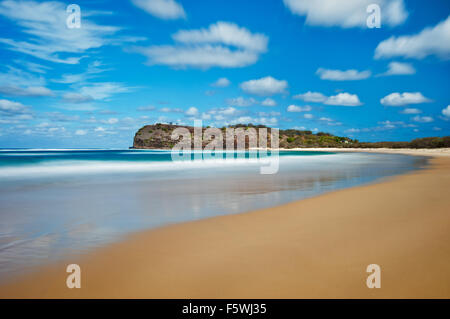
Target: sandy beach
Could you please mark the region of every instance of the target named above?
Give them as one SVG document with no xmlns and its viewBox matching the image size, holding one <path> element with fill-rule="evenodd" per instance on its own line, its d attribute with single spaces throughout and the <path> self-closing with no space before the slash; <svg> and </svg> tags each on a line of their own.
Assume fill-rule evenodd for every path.
<svg viewBox="0 0 450 319">
<path fill-rule="evenodd" d="M 120 242 L 67 261 L 40 268 L 35 272 L 13 280 L 0 287 L 0 298 L 450 298 L 450 198 L 446 195 L 450 187 L 450 149 L 435 150 L 387 150 L 406 154 L 431 156 L 429 168 L 386 179 L 373 184 L 341 190 L 272 208 L 240 214 L 217 217 L 163 227 L 135 234 Z M 71 263 L 79 264 L 82 272 L 82 289 L 67 289 L 66 284 L 66 266 Z M 377 263 L 381 268 L 381 289 L 369 289 L 366 285 L 366 266 Z M 373 151 L 347 149 L 346 151 Z M 378 149 L 374 152 L 388 152 Z"/>
</svg>

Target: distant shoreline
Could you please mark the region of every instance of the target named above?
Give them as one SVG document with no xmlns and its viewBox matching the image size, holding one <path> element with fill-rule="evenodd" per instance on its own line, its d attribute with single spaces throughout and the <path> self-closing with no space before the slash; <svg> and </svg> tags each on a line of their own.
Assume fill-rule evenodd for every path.
<svg viewBox="0 0 450 319">
<path fill-rule="evenodd" d="M 343 152 L 361 152 L 376 153 L 395 154 L 399 154 L 421 156 L 450 156 L 450 148 L 443 148 L 421 149 L 415 149 L 407 148 L 403 149 L 381 148 L 298 148 L 294 149 L 278 149 L 281 151 L 317 151 Z"/>
</svg>

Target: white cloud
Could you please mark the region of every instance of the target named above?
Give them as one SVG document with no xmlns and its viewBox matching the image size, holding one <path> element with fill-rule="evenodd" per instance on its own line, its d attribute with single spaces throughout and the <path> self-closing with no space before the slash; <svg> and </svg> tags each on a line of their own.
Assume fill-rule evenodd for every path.
<svg viewBox="0 0 450 319">
<path fill-rule="evenodd" d="M 68 92 L 70 93 L 67 93 L 63 94 L 63 99 L 66 101 L 76 103 L 83 103 L 88 102 L 93 100 L 93 98 L 89 96 L 88 96 L 78 93 Z"/>
<path fill-rule="evenodd" d="M 363 71 L 359 71 L 354 69 L 346 70 L 346 71 L 326 69 L 323 68 L 319 68 L 316 72 L 320 77 L 320 78 L 324 80 L 339 81 L 343 81 L 360 80 L 369 78 L 371 76 L 371 72 L 368 70 Z"/>
<path fill-rule="evenodd" d="M 388 70 L 384 73 L 379 75 L 382 76 L 403 75 L 411 75 L 416 73 L 415 69 L 412 65 L 408 63 L 396 62 L 390 62 L 388 66 Z"/>
<path fill-rule="evenodd" d="M 229 107 L 225 108 L 213 109 L 207 112 L 209 114 L 214 117 L 214 119 L 218 121 L 222 121 L 226 119 L 227 117 L 231 116 L 235 116 L 239 114 L 241 112 L 236 109 L 237 108 L 231 107 Z"/>
<path fill-rule="evenodd" d="M 287 112 L 304 112 L 311 111 L 312 109 L 312 107 L 308 105 L 305 106 L 289 105 L 287 109 Z"/>
<path fill-rule="evenodd" d="M 243 89 L 246 93 L 264 96 L 284 93 L 288 86 L 288 82 L 284 80 L 278 80 L 270 76 L 268 76 L 263 78 L 252 80 L 247 81 L 240 84 L 241 89 Z"/>
<path fill-rule="evenodd" d="M 304 114 L 304 118 L 307 119 L 312 119 L 314 116 L 313 115 L 308 113 L 309 114 Z"/>
<path fill-rule="evenodd" d="M 150 105 L 148 106 L 142 106 L 137 108 L 137 110 L 143 112 L 148 111 L 152 111 L 156 109 L 154 106 Z"/>
<path fill-rule="evenodd" d="M 338 95 L 328 97 L 326 101 L 324 103 L 328 105 L 349 106 L 358 106 L 362 105 L 357 95 L 356 94 L 342 93 L 336 94 Z"/>
<path fill-rule="evenodd" d="M 101 68 L 99 67 L 103 64 L 99 61 L 93 61 L 95 62 L 89 64 L 85 72 L 76 74 L 63 74 L 60 79 L 53 79 L 52 82 L 66 84 L 80 83 L 84 82 L 95 75 L 109 70 L 107 69 Z"/>
<path fill-rule="evenodd" d="M 45 87 L 39 86 L 41 87 L 28 87 L 24 88 L 11 86 L 1 86 L 0 89 L 0 93 L 11 96 L 18 96 L 33 97 L 52 96 L 54 95 L 52 91 L 49 89 Z"/>
<path fill-rule="evenodd" d="M 114 124 L 116 124 L 120 121 L 116 118 L 110 118 L 108 119 L 99 121 L 101 122 L 101 123 L 113 125 Z"/>
<path fill-rule="evenodd" d="M 423 96 L 422 93 L 418 92 L 409 92 L 399 93 L 395 92 L 388 95 L 381 99 L 380 102 L 382 105 L 391 106 L 402 106 L 412 104 L 418 104 L 431 102 L 431 100 Z"/>
<path fill-rule="evenodd" d="M 393 121 L 387 120 L 385 121 L 381 121 L 377 123 L 383 125 L 381 126 L 368 129 L 369 130 L 378 131 L 394 129 L 398 127 L 409 128 L 413 127 L 417 127 L 417 125 L 413 124 L 407 124 L 402 121 Z"/>
<path fill-rule="evenodd" d="M 195 107 L 190 107 L 185 113 L 186 115 L 191 116 L 197 116 L 199 113 L 198 109 Z"/>
<path fill-rule="evenodd" d="M 322 117 L 317 120 L 324 122 L 329 126 L 339 126 L 343 124 L 340 122 L 338 122 L 331 118 L 327 117 Z"/>
<path fill-rule="evenodd" d="M 215 24 L 210 25 L 208 29 L 192 30 L 181 30 L 174 34 L 172 37 L 175 41 L 186 44 L 223 44 L 257 52 L 265 52 L 267 48 L 268 38 L 262 34 L 253 34 L 245 28 L 239 26 L 233 23 L 219 21 Z"/>
<path fill-rule="evenodd" d="M 257 62 L 259 54 L 252 51 L 231 50 L 227 47 L 219 46 L 213 46 L 209 45 L 192 47 L 174 46 L 167 45 L 165 46 L 153 46 L 146 48 L 135 48 L 135 51 L 148 57 L 147 65 L 167 65 L 176 68 L 194 67 L 195 68 L 208 69 L 212 67 L 232 68 L 248 66 Z"/>
<path fill-rule="evenodd" d="M 246 116 L 243 116 L 227 121 L 227 124 L 245 124 L 250 123 L 254 124 L 271 125 L 277 124 L 278 122 L 277 118 L 273 117 L 269 118 L 265 117 L 253 118 L 255 117 Z"/>
<path fill-rule="evenodd" d="M 14 60 L 14 62 L 18 65 L 22 66 L 29 70 L 31 72 L 44 74 L 45 73 L 52 68 L 50 68 L 50 67 L 35 63 L 27 61 L 21 60 Z"/>
<path fill-rule="evenodd" d="M 397 37 L 393 36 L 379 43 L 375 51 L 375 58 L 388 58 L 400 56 L 407 58 L 411 58 L 422 59 L 430 55 L 434 55 L 444 59 L 450 59 L 450 17 L 431 28 L 430 27 L 426 28 L 419 33 L 414 35 L 404 36 Z"/>
<path fill-rule="evenodd" d="M 29 108 L 18 102 L 8 100 L 4 99 L 0 99 L 0 114 L 4 116 L 9 116 L 27 113 L 30 111 Z"/>
<path fill-rule="evenodd" d="M 300 99 L 306 102 L 324 103 L 328 105 L 351 106 L 358 106 L 362 105 L 357 95 L 344 92 L 345 93 L 340 93 L 336 95 L 327 97 L 327 96 L 319 92 L 314 92 L 308 91 L 307 93 L 295 95 L 293 98 L 296 99 Z"/>
<path fill-rule="evenodd" d="M 118 27 L 98 25 L 89 20 L 89 16 L 86 11 L 82 20 L 82 27 L 78 29 L 73 29 L 67 28 L 66 23 L 67 16 L 66 9 L 67 4 L 60 2 L 51 2 L 17 1 L 7 0 L 0 3 L 0 15 L 9 19 L 21 27 L 23 33 L 30 37 L 20 41 L 14 39 L 0 38 L 0 43 L 8 45 L 11 50 L 34 56 L 37 58 L 58 63 L 77 64 L 82 56 L 79 55 L 91 49 L 95 49 L 108 44 L 120 44 L 126 41 L 136 42 L 140 38 L 117 39 L 109 38 L 120 30 Z"/>
<path fill-rule="evenodd" d="M 428 116 L 416 116 L 412 118 L 413 121 L 421 123 L 429 123 L 434 121 L 434 119 L 432 117 Z"/>
<path fill-rule="evenodd" d="M 267 98 L 261 102 L 261 105 L 264 106 L 276 106 L 277 104 L 278 103 L 274 100 L 270 98 Z"/>
<path fill-rule="evenodd" d="M 230 68 L 243 67 L 256 63 L 260 54 L 266 52 L 267 48 L 268 38 L 263 34 L 255 34 L 242 27 L 230 22 L 219 22 L 210 25 L 208 29 L 192 30 L 180 30 L 172 36 L 177 45 L 165 45 L 145 47 L 134 47 L 132 51 L 142 54 L 148 58 L 147 64 L 152 65 L 167 65 L 176 68 L 182 68 L 191 67 L 205 69 L 216 67 Z"/>
<path fill-rule="evenodd" d="M 216 82 L 212 83 L 211 86 L 216 87 L 228 87 L 231 83 L 227 78 L 223 77 L 224 78 L 219 78 Z"/>
<path fill-rule="evenodd" d="M 45 87 L 46 82 L 44 78 L 41 76 L 38 77 L 29 73 L 13 67 L 8 66 L 8 71 L 4 73 L 0 73 L 0 93 L 5 95 L 14 96 L 28 96 L 32 97 L 45 96 L 52 96 L 54 95 L 52 91 Z"/>
<path fill-rule="evenodd" d="M 313 102 L 318 103 L 325 102 L 327 98 L 326 96 L 321 93 L 308 91 L 309 92 L 307 92 L 303 94 L 298 94 L 292 97 L 295 99 L 300 99 L 306 102 Z"/>
<path fill-rule="evenodd" d="M 84 103 L 82 104 L 70 102 L 66 102 L 68 103 L 59 103 L 59 104 L 52 106 L 59 109 L 60 109 L 72 111 L 92 111 L 96 110 L 96 107 L 93 105 Z"/>
<path fill-rule="evenodd" d="M 132 89 L 127 87 L 120 83 L 108 82 L 100 82 L 96 83 L 92 83 L 91 85 L 81 87 L 79 91 L 80 96 L 90 97 L 95 100 L 102 100 L 110 97 L 115 94 L 120 93 L 124 93 L 128 92 Z"/>
<path fill-rule="evenodd" d="M 280 116 L 281 114 L 280 112 L 272 111 L 270 112 L 258 112 L 258 115 L 262 117 L 272 116 L 272 117 L 276 116 Z"/>
<path fill-rule="evenodd" d="M 186 18 L 186 15 L 182 5 L 174 0 L 132 0 L 132 3 L 136 6 L 150 14 L 161 19 L 170 20 L 182 18 Z"/>
<path fill-rule="evenodd" d="M 86 79 L 85 74 L 81 74 L 63 74 L 61 78 L 62 79 L 58 79 L 52 80 L 53 82 L 58 83 L 67 84 L 78 83 L 85 80 Z"/>
<path fill-rule="evenodd" d="M 346 130 L 343 132 L 350 133 L 359 133 L 361 130 L 357 128 L 351 128 Z"/>
<path fill-rule="evenodd" d="M 227 107 L 229 108 L 224 108 L 219 110 L 218 113 L 224 115 L 233 115 L 237 113 L 237 110 L 236 109 L 232 107 Z"/>
<path fill-rule="evenodd" d="M 367 28 L 366 22 L 368 15 L 366 11 L 368 5 L 374 3 L 374 0 L 348 0 L 344 1 L 340 0 L 283 0 L 286 7 L 294 14 L 302 16 L 306 16 L 306 24 L 312 25 L 331 26 L 337 26 L 345 28 L 356 27 Z M 386 24 L 390 26 L 396 26 L 403 23 L 409 15 L 405 8 L 403 0 L 379 0 L 375 2 L 380 5 L 382 17 L 382 24 Z"/>
<path fill-rule="evenodd" d="M 161 112 L 168 113 L 184 113 L 184 110 L 180 108 L 174 108 L 164 107 L 158 110 Z"/>
<path fill-rule="evenodd" d="M 416 108 L 407 108 L 403 109 L 400 113 L 405 114 L 418 114 L 422 113 L 422 111 Z"/>
<path fill-rule="evenodd" d="M 65 122 L 78 121 L 80 117 L 77 115 L 70 115 L 64 114 L 60 112 L 46 112 L 45 115 L 53 122 Z"/>
<path fill-rule="evenodd" d="M 277 116 L 280 116 L 280 112 L 258 112 L 256 117 L 249 115 L 247 110 L 237 109 L 233 107 L 228 107 L 226 108 L 218 108 L 212 109 L 202 114 L 202 118 L 205 119 L 205 115 L 208 115 L 208 119 L 212 119 L 217 122 L 211 124 L 216 126 L 242 123 L 248 123 L 268 125 L 273 125 L 278 123 Z"/>
<path fill-rule="evenodd" d="M 86 135 L 87 134 L 87 130 L 79 129 L 77 131 L 76 129 L 75 135 L 82 136 Z"/>
<path fill-rule="evenodd" d="M 447 106 L 447 107 L 442 110 L 442 114 L 445 116 L 450 118 L 450 105 Z"/>
<path fill-rule="evenodd" d="M 253 105 L 257 103 L 257 102 L 254 98 L 250 98 L 239 97 L 235 98 L 227 99 L 227 104 L 231 106 L 247 107 Z"/>
<path fill-rule="evenodd" d="M 210 120 L 212 118 L 211 114 L 206 113 L 202 113 L 201 115 L 201 119 L 204 120 Z"/>
</svg>

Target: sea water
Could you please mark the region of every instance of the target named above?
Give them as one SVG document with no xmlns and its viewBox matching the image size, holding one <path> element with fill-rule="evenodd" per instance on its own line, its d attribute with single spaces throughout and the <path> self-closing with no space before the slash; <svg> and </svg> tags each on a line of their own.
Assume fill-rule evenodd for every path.
<svg viewBox="0 0 450 319">
<path fill-rule="evenodd" d="M 373 182 L 381 178 L 420 168 L 426 164 L 426 158 L 401 155 L 291 151 L 280 151 L 279 156 L 279 172 L 271 175 L 260 175 L 260 162 L 246 158 L 214 160 L 172 161 L 170 151 L 156 150 L 78 150 L 4 149 L 0 152 L 0 281 L 44 263 L 72 257 L 97 247 L 119 240 L 130 233 L 166 225 L 222 215 L 239 213 L 273 206 L 314 196 L 326 192 Z"/>
</svg>

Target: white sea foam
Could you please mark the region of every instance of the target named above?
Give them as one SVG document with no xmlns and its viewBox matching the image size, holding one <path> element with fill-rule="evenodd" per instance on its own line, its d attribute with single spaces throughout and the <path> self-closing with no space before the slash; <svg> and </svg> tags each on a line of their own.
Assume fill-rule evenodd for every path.
<svg viewBox="0 0 450 319">
<path fill-rule="evenodd" d="M 112 150 L 124 150 L 122 149 L 41 149 L 35 148 L 37 149 L 0 149 L 0 152 L 20 152 L 39 151 L 53 151 L 51 152 L 60 151 L 93 151 Z"/>
<path fill-rule="evenodd" d="M 184 170 L 202 170 L 226 168 L 244 168 L 258 167 L 262 165 L 267 165 L 272 161 L 280 160 L 280 166 L 291 166 L 295 165 L 298 169 L 326 166 L 326 163 L 347 164 L 351 162 L 368 160 L 362 155 L 338 154 L 331 155 L 297 156 L 289 156 L 289 155 L 278 157 L 271 156 L 259 159 L 255 158 L 248 158 L 226 159 L 222 158 L 216 159 L 212 158 L 201 160 L 173 161 L 105 161 L 83 160 L 65 160 L 51 161 L 22 165 L 6 166 L 0 167 L 0 178 L 6 179 L 13 178 L 20 178 L 49 177 L 53 176 L 84 175 L 128 173 L 155 172 L 175 171 Z"/>
</svg>

